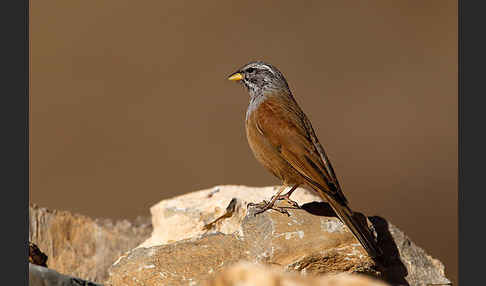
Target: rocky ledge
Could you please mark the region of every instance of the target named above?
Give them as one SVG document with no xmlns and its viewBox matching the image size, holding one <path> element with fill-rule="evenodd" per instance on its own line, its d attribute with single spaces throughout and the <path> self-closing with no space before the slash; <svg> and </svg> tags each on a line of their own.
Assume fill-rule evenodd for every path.
<svg viewBox="0 0 486 286">
<path fill-rule="evenodd" d="M 385 261 L 380 265 L 375 264 L 366 254 L 358 242 L 335 215 L 328 205 L 313 194 L 305 190 L 297 190 L 292 198 L 299 203 L 301 209 L 288 208 L 289 216 L 273 211 L 269 211 L 255 216 L 255 207 L 247 207 L 248 202 L 258 202 L 269 199 L 275 192 L 276 187 L 254 188 L 239 186 L 218 186 L 213 188 L 195 192 L 162 201 L 151 208 L 152 224 L 127 222 L 104 222 L 62 212 L 50 211 L 31 206 L 30 238 L 49 258 L 47 266 L 67 275 L 72 275 L 108 285 L 314 285 L 447 285 L 451 282 L 445 277 L 442 263 L 426 254 L 424 250 L 417 246 L 400 230 L 381 217 L 368 217 L 377 235 L 378 242 L 385 253 Z"/>
</svg>

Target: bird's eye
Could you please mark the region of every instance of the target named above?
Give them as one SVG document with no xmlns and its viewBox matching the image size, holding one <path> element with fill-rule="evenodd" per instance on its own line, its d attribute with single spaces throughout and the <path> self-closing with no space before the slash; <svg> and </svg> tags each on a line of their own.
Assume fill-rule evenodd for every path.
<svg viewBox="0 0 486 286">
<path fill-rule="evenodd" d="M 247 71 L 248 73 L 252 73 L 256 70 L 253 68 L 248 68 Z"/>
</svg>

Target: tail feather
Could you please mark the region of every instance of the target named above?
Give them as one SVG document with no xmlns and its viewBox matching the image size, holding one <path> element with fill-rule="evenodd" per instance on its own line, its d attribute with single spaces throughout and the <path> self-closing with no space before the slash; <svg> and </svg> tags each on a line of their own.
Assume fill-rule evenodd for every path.
<svg viewBox="0 0 486 286">
<path fill-rule="evenodd" d="M 341 204 L 321 191 L 318 192 L 328 201 L 332 208 L 343 223 L 350 229 L 353 234 L 363 247 L 372 259 L 376 259 L 382 255 L 382 251 L 375 241 L 374 237 L 371 233 L 368 227 L 359 222 L 353 217 L 353 213 L 351 209 L 346 205 Z"/>
</svg>

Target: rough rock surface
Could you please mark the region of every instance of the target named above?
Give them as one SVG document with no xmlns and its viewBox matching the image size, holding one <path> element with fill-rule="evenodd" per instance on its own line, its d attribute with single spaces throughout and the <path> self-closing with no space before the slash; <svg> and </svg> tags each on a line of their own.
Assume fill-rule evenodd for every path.
<svg viewBox="0 0 486 286">
<path fill-rule="evenodd" d="M 78 278 L 65 275 L 61 274 L 54 270 L 32 264 L 29 263 L 29 286 L 101 286 L 101 284 L 98 284 Z"/>
<path fill-rule="evenodd" d="M 379 217 L 369 217 L 378 236 L 378 240 L 385 253 L 386 260 L 382 265 L 377 265 L 369 259 L 360 245 L 344 225 L 337 219 L 329 206 L 310 193 L 298 190 L 291 197 L 301 205 L 303 209 L 289 209 L 290 217 L 271 210 L 255 216 L 255 207 L 247 208 L 247 202 L 259 202 L 264 199 L 269 199 L 275 192 L 274 188 L 253 188 L 234 186 L 219 186 L 214 188 L 192 193 L 161 202 L 152 208 L 154 230 L 151 238 L 138 247 L 119 258 L 110 269 L 110 276 L 107 283 L 113 285 L 200 285 L 211 280 L 215 273 L 242 260 L 258 263 L 278 265 L 289 271 L 298 271 L 307 275 L 347 272 L 352 273 L 362 273 L 381 278 L 393 285 L 420 285 L 450 283 L 444 275 L 444 268 L 441 262 L 429 256 L 398 229 Z"/>
<path fill-rule="evenodd" d="M 306 286 L 384 286 L 389 285 L 381 281 L 362 275 L 352 275 L 344 273 L 334 275 L 312 276 L 304 275 L 294 272 L 287 272 L 278 267 L 265 265 L 254 264 L 243 262 L 230 267 L 217 274 L 206 282 L 204 286 L 256 286 L 261 285 L 284 286 L 295 286 L 299 285 Z"/>
<path fill-rule="evenodd" d="M 228 185 L 229 186 L 216 186 L 210 189 L 190 193 L 170 199 L 162 201 L 151 207 L 150 211 L 152 216 L 153 231 L 152 236 L 139 246 L 143 247 L 147 247 L 155 245 L 159 245 L 199 236 L 206 233 L 204 226 L 212 222 L 226 212 L 226 208 L 233 198 L 238 198 L 233 215 L 223 220 L 214 223 L 211 229 L 214 232 L 220 232 L 226 234 L 230 234 L 236 232 L 241 232 L 242 222 L 246 213 L 246 204 L 250 202 L 259 202 L 263 199 L 268 200 L 277 190 L 276 186 L 258 188 Z M 320 201 L 320 197 L 313 193 L 304 189 L 300 188 L 293 193 L 292 198 L 300 204 L 316 201 Z"/>
<path fill-rule="evenodd" d="M 29 210 L 30 219 L 29 232 L 29 240 L 34 243 L 49 257 L 48 267 L 65 274 L 97 282 L 103 282 L 107 277 L 107 269 L 120 255 L 136 246 L 148 238 L 152 230 L 150 222 L 146 219 L 141 218 L 136 222 L 132 223 L 126 220 L 114 222 L 106 219 L 96 220 L 85 216 L 64 211 L 51 210 L 31 204 Z"/>
</svg>

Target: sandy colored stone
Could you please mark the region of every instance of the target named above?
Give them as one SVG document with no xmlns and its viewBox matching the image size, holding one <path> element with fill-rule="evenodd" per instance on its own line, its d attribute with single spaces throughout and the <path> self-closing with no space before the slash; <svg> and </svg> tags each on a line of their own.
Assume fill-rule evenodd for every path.
<svg viewBox="0 0 486 286">
<path fill-rule="evenodd" d="M 274 212 L 267 212 L 257 216 L 253 215 L 255 208 L 249 208 L 249 215 L 242 218 L 241 231 L 230 234 L 226 234 L 216 231 L 209 231 L 197 237 L 151 247 L 138 247 L 120 258 L 110 269 L 110 277 L 107 283 L 111 285 L 126 285 L 131 282 L 135 285 L 200 285 L 225 267 L 230 266 L 242 260 L 260 263 L 279 265 L 284 269 L 297 270 L 310 274 L 317 274 L 347 272 L 357 272 L 370 273 L 376 276 L 380 274 L 374 267 L 373 262 L 365 255 L 364 251 L 352 235 L 339 225 L 337 218 L 315 217 L 302 210 L 290 210 L 291 217 Z"/>
<path fill-rule="evenodd" d="M 278 187 L 274 186 L 257 188 L 244 186 L 232 185 L 226 186 L 216 186 L 209 189 L 193 192 L 166 200 L 163 200 L 150 208 L 152 218 L 153 232 L 150 238 L 143 242 L 140 246 L 145 247 L 164 244 L 185 239 L 199 236 L 207 232 L 203 227 L 225 213 L 226 208 L 233 198 L 238 198 L 234 215 L 229 218 L 215 224 L 212 230 L 226 234 L 230 234 L 236 232 L 241 232 L 242 220 L 244 219 L 247 209 L 247 204 L 251 202 L 259 202 L 265 199 L 267 200 L 276 193 Z M 316 201 L 320 201 L 320 197 L 313 193 L 300 187 L 293 194 L 291 198 L 301 204 Z"/>
<path fill-rule="evenodd" d="M 49 268 L 54 269 L 60 273 L 97 282 L 103 282 L 107 276 L 107 269 L 120 255 L 136 246 L 148 238 L 152 230 L 149 220 L 140 218 L 138 222 L 130 222 L 126 220 L 116 221 L 105 219 L 93 219 L 85 216 L 64 211 L 51 210 L 31 204 L 29 210 L 30 219 L 29 232 L 29 240 L 36 244 L 49 258 L 48 263 Z"/>
<path fill-rule="evenodd" d="M 255 207 L 247 208 L 247 203 L 269 199 L 274 192 L 274 188 L 253 188 L 237 186 L 219 186 L 214 188 L 192 193 L 163 201 L 152 208 L 154 231 L 152 236 L 139 247 L 119 258 L 110 269 L 110 276 L 107 283 L 114 286 L 121 285 L 197 285 L 210 281 L 217 273 L 241 260 L 277 266 L 288 271 L 297 271 L 307 275 L 317 275 L 343 273 L 362 273 L 381 278 L 393 285 L 426 285 L 430 283 L 448 283 L 442 263 L 428 255 L 397 228 L 379 217 L 369 217 L 378 236 L 378 240 L 385 253 L 386 260 L 383 266 L 377 265 L 369 259 L 362 247 L 343 224 L 335 216 L 327 203 L 315 202 L 316 197 L 305 191 L 297 191 L 294 198 L 301 205 L 303 209 L 289 209 L 290 217 L 271 210 L 254 217 Z M 208 231 L 205 226 L 224 214 L 229 203 L 232 199 L 236 200 L 234 211 L 231 216 L 217 221 Z"/>
<path fill-rule="evenodd" d="M 258 264 L 254 264 L 246 262 L 241 262 L 222 271 L 204 283 L 204 286 L 257 286 L 261 285 L 284 286 L 369 286 L 386 286 L 390 284 L 362 275 L 352 275 L 344 273 L 335 275 L 309 276 L 302 275 L 297 272 L 288 272 L 279 267 Z"/>
</svg>

